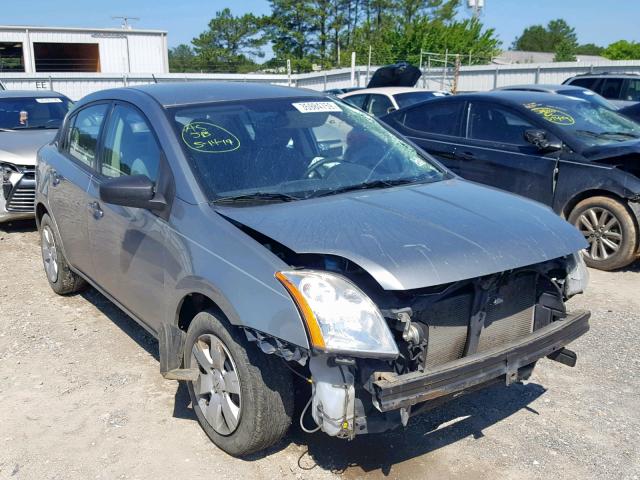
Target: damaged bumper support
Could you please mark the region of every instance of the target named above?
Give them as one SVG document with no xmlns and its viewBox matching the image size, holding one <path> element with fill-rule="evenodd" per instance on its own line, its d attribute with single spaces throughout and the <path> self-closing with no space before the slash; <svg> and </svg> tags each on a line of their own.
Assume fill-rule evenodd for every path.
<svg viewBox="0 0 640 480">
<path fill-rule="evenodd" d="M 548 357 L 566 364 L 573 365 L 576 355 L 563 347 L 589 330 L 589 312 L 576 312 L 563 319 L 554 322 L 517 341 L 490 350 L 453 361 L 426 372 L 414 372 L 403 375 L 395 375 L 387 372 L 376 374 L 373 382 L 374 396 L 374 404 L 380 411 L 385 412 L 402 408 L 406 409 L 419 403 L 434 401 L 443 397 L 463 391 L 503 377 L 507 385 L 520 379 L 518 371 L 544 357 Z"/>
</svg>

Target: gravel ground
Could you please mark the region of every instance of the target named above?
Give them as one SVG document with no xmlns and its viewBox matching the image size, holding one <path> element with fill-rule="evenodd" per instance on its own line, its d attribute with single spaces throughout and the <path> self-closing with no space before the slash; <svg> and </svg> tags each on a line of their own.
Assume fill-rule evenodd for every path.
<svg viewBox="0 0 640 480">
<path fill-rule="evenodd" d="M 41 266 L 38 237 L 31 221 L 0 227 L 0 479 L 154 479 L 193 478 L 205 474 L 213 478 L 401 478 L 405 479 L 484 478 L 544 479 L 555 478 L 639 479 L 640 475 L 640 366 L 637 348 L 640 328 L 639 267 L 616 273 L 592 272 L 590 292 L 571 301 L 574 307 L 592 310 L 592 330 L 572 345 L 579 357 L 577 367 L 572 369 L 550 361 L 541 361 L 528 384 L 509 387 L 498 386 L 457 400 L 432 413 L 412 419 L 408 427 L 388 434 L 357 438 L 354 442 L 339 441 L 319 434 L 307 435 L 294 426 L 288 436 L 270 451 L 244 461 L 231 458 L 208 441 L 195 420 L 184 385 L 162 379 L 159 373 L 157 343 L 140 327 L 92 289 L 73 297 L 59 298 L 49 289 Z"/>
</svg>

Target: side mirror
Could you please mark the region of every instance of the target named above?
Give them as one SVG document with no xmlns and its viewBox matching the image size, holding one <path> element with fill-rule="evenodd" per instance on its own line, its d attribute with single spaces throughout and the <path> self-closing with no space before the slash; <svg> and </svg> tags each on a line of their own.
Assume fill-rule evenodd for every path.
<svg viewBox="0 0 640 480">
<path fill-rule="evenodd" d="M 154 210 L 161 210 L 166 207 L 166 203 L 163 198 L 156 198 L 155 185 L 146 175 L 134 175 L 132 176 L 123 176 L 110 179 L 102 183 L 99 188 L 100 199 L 106 203 L 117 205 Z"/>
<path fill-rule="evenodd" d="M 562 141 L 553 136 L 550 136 L 545 130 L 537 129 L 529 129 L 524 132 L 525 141 L 537 147 L 539 150 L 547 152 L 557 151 L 562 149 Z"/>
</svg>

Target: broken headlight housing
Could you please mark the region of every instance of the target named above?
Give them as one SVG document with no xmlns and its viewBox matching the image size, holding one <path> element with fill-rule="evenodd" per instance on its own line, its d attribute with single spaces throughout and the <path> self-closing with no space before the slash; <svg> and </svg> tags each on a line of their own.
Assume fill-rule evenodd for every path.
<svg viewBox="0 0 640 480">
<path fill-rule="evenodd" d="M 12 174 L 14 173 L 18 173 L 19 172 L 17 168 L 12 165 L 0 162 L 0 179 L 1 183 L 8 183 Z"/>
<path fill-rule="evenodd" d="M 369 297 L 350 281 L 339 275 L 322 271 L 306 270 L 277 272 L 276 276 L 288 291 L 297 305 L 307 327 L 311 345 L 315 348 L 329 353 L 344 354 L 361 357 L 386 357 L 395 358 L 398 354 L 397 346 L 385 320 L 377 307 Z"/>
<path fill-rule="evenodd" d="M 582 293 L 586 290 L 589 282 L 589 273 L 583 258 L 582 252 L 577 252 L 568 258 L 567 271 L 567 275 L 564 286 L 564 294 L 567 299 L 577 294 Z"/>
</svg>

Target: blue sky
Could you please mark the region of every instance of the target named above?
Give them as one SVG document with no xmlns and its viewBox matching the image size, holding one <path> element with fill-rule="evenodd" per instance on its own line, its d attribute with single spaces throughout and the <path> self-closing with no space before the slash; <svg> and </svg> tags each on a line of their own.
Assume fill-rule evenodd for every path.
<svg viewBox="0 0 640 480">
<path fill-rule="evenodd" d="M 19 1 L 3 0 L 0 23 L 7 24 L 90 27 L 102 27 L 117 26 L 119 21 L 110 19 L 115 15 L 125 15 L 141 17 L 140 21 L 135 23 L 136 27 L 168 30 L 170 46 L 188 42 L 204 29 L 216 10 L 228 7 L 236 14 L 251 12 L 258 14 L 269 13 L 268 2 L 264 0 L 170 0 L 100 0 L 25 0 Z M 485 0 L 486 6 L 482 19 L 485 25 L 496 29 L 506 49 L 525 26 L 540 23 L 545 24 L 553 18 L 563 18 L 576 28 L 580 42 L 604 45 L 623 38 L 640 42 L 640 30 L 638 23 L 640 16 L 640 0 Z"/>
</svg>

